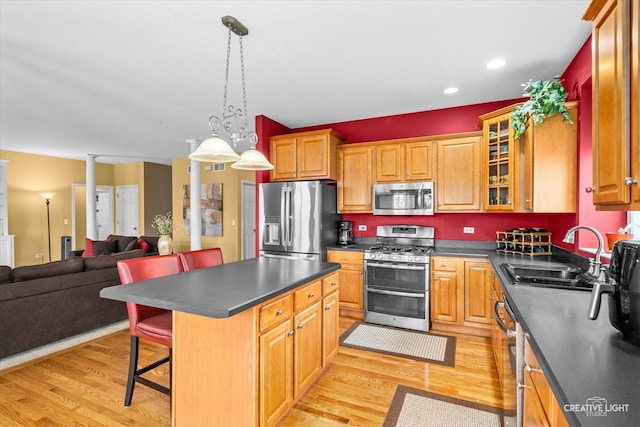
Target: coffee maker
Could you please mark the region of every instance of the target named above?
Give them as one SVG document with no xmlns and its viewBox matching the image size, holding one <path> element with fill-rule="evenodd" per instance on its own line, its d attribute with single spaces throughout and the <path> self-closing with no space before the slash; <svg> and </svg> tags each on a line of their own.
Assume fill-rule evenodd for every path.
<svg viewBox="0 0 640 427">
<path fill-rule="evenodd" d="M 338 238 L 337 245 L 348 245 L 354 243 L 353 237 L 352 226 L 352 221 L 338 221 Z"/>
</svg>

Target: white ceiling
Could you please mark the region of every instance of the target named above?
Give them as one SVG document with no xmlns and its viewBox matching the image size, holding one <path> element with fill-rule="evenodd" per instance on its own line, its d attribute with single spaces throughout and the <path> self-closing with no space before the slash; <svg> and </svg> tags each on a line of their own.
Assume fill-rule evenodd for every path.
<svg viewBox="0 0 640 427">
<path fill-rule="evenodd" d="M 0 0 L 0 149 L 82 159 L 89 153 L 112 156 L 98 158 L 98 162 L 117 163 L 139 160 L 170 164 L 170 159 L 189 155 L 188 139 L 204 140 L 209 134 L 208 116 L 221 113 L 227 33 L 219 18 L 231 14 L 249 28 L 249 35 L 243 38 L 249 115 L 263 114 L 291 128 L 450 107 L 522 97 L 521 82 L 548 78 L 562 73 L 590 34 L 590 23 L 580 20 L 590 0 L 413 1 L 393 0 L 363 1 L 26 1 Z M 229 99 L 233 105 L 241 104 L 237 37 L 233 36 Z M 495 56 L 508 60 L 506 68 L 487 71 L 483 65 Z M 461 88 L 456 95 L 444 95 L 442 90 L 450 85 Z"/>
</svg>

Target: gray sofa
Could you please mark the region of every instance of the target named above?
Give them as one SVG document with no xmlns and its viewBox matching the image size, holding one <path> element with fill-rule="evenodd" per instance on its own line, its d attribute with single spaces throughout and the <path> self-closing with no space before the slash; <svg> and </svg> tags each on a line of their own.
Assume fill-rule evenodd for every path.
<svg viewBox="0 0 640 427">
<path fill-rule="evenodd" d="M 150 245 L 148 253 L 138 249 L 87 258 L 77 257 L 40 265 L 17 267 L 13 269 L 7 266 L 0 266 L 0 359 L 9 356 L 120 321 L 127 319 L 126 303 L 100 298 L 99 293 L 103 288 L 120 284 L 116 264 L 118 260 L 157 254 L 157 237 L 143 237 Z"/>
</svg>

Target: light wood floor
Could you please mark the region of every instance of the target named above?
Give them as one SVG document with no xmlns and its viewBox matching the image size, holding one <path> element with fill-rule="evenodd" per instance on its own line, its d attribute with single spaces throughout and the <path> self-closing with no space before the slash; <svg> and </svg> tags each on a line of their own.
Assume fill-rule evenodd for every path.
<svg viewBox="0 0 640 427">
<path fill-rule="evenodd" d="M 150 426 L 170 426 L 169 397 L 140 384 L 136 385 L 131 407 L 123 407 L 123 400 L 127 374 L 129 337 L 126 330 L 49 357 L 0 372 L 0 426 L 64 425 L 115 426 L 145 425 Z M 455 368 L 415 361 L 342 347 L 334 361 L 324 374 L 283 420 L 281 426 L 381 426 L 397 385 L 402 384 L 493 406 L 501 406 L 501 396 L 489 339 L 458 335 Z M 163 347 L 141 343 L 140 362 L 150 362 L 165 354 Z M 154 372 L 155 379 L 168 384 L 168 368 L 161 368 Z M 341 318 L 340 325 L 342 332 L 354 322 L 348 318 Z"/>
</svg>

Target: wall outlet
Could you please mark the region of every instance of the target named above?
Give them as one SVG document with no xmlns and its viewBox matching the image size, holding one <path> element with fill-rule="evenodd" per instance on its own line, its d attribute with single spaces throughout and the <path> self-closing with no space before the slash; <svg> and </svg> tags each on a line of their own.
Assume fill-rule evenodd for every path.
<svg viewBox="0 0 640 427">
<path fill-rule="evenodd" d="M 43 255 L 39 253 L 37 254 L 35 254 L 35 258 L 38 259 L 42 259 L 43 257 Z"/>
<path fill-rule="evenodd" d="M 475 231 L 474 227 L 464 227 L 463 232 L 466 234 L 474 234 L 475 232 Z"/>
<path fill-rule="evenodd" d="M 367 231 L 367 225 L 358 225 L 358 230 L 361 231 Z"/>
</svg>

